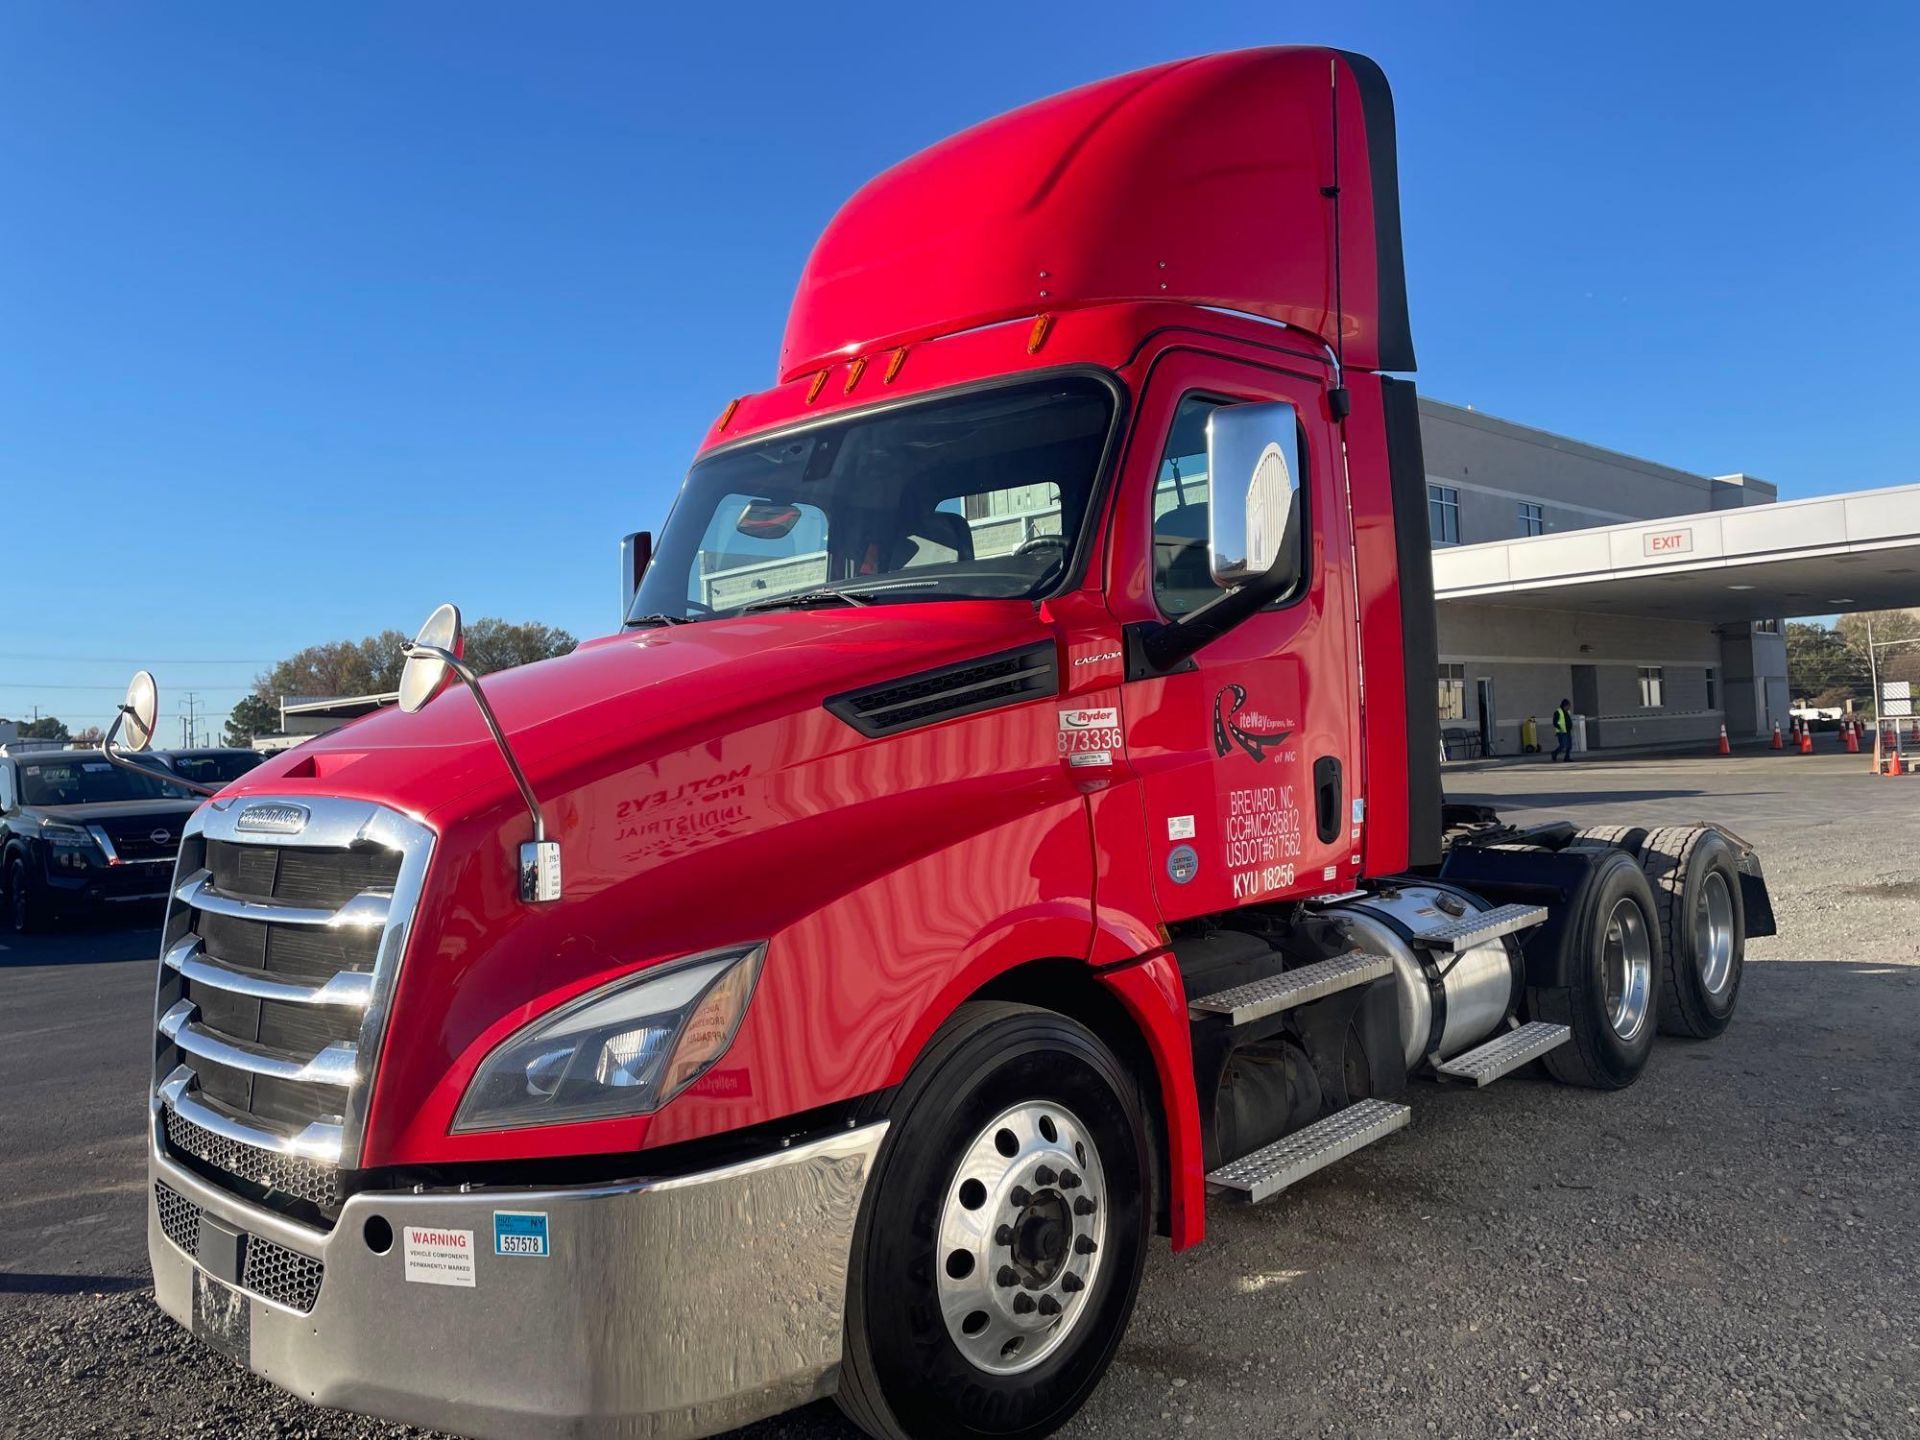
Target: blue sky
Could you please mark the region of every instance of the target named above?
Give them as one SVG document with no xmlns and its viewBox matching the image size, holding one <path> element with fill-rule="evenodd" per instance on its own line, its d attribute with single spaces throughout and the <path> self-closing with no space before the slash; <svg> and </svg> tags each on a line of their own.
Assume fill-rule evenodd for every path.
<svg viewBox="0 0 1920 1440">
<path fill-rule="evenodd" d="M 1920 330 L 1920 92 L 1910 73 L 1920 29 L 1913 6 L 1849 7 L 1843 26 L 1779 5 L 1454 6 L 1241 4 L 682 6 L 624 4 L 180 5 L 14 0 L 0 11 L 0 509 L 5 539 L 0 716 L 52 710 L 76 725 L 103 720 L 133 660 L 155 663 L 166 702 L 191 689 L 218 719 L 261 667 L 305 643 L 412 625 L 436 602 L 599 634 L 615 621 L 617 536 L 659 522 L 692 448 L 728 397 L 769 383 L 790 290 L 814 236 L 841 200 L 876 170 L 969 122 L 1075 83 L 1187 53 L 1283 41 L 1335 43 L 1376 56 L 1396 88 L 1409 277 L 1422 392 L 1692 469 L 1758 473 L 1789 497 L 1916 480 L 1909 353 Z"/>
</svg>

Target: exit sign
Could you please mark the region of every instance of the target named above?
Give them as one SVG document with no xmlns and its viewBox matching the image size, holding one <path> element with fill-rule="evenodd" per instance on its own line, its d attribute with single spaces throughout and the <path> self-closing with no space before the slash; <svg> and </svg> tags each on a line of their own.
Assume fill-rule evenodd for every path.
<svg viewBox="0 0 1920 1440">
<path fill-rule="evenodd" d="M 1652 557 L 1691 553 L 1694 549 L 1691 528 L 1672 531 L 1647 534 L 1643 536 L 1644 555 Z"/>
</svg>

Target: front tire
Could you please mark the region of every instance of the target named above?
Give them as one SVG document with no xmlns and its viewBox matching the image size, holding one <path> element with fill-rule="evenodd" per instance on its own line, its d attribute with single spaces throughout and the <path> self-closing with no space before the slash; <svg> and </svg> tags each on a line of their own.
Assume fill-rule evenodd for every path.
<svg viewBox="0 0 1920 1440">
<path fill-rule="evenodd" d="M 8 926 L 15 933 L 25 935 L 39 932 L 47 928 L 48 918 L 46 903 L 33 889 L 31 877 L 24 858 L 16 855 L 6 867 L 5 907 Z"/>
<path fill-rule="evenodd" d="M 1140 1285 L 1149 1219 L 1145 1129 L 1137 1086 L 1117 1058 L 1090 1030 L 1057 1013 L 1000 1001 L 963 1005 L 940 1031 L 885 1109 L 891 1125 L 867 1193 L 852 1251 L 839 1405 L 854 1423 L 881 1440 L 1044 1436 L 1068 1420 L 1092 1392 L 1117 1350 Z"/>
</svg>

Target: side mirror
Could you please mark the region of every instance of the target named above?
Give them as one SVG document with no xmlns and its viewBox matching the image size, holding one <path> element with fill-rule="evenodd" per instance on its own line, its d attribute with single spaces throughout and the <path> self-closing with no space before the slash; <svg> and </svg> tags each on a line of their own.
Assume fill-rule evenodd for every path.
<svg viewBox="0 0 1920 1440">
<path fill-rule="evenodd" d="M 451 682 L 456 673 L 444 656 L 459 657 L 464 649 L 459 609 L 451 604 L 443 604 L 432 613 L 417 633 L 413 644 L 408 647 L 399 686 L 398 706 L 407 713 L 418 712 Z"/>
<path fill-rule="evenodd" d="M 621 543 L 621 567 L 623 594 L 620 620 L 623 624 L 631 614 L 640 583 L 652 559 L 652 537 L 650 532 L 640 531 L 625 536 Z"/>
<path fill-rule="evenodd" d="M 143 752 L 150 748 L 157 725 L 158 709 L 157 684 L 151 672 L 142 670 L 136 673 L 129 685 L 121 709 L 123 742 L 127 748 L 135 752 Z"/>
<path fill-rule="evenodd" d="M 1226 588 L 1259 581 L 1269 600 L 1285 594 L 1297 581 L 1300 570 L 1297 512 L 1301 467 L 1298 417 L 1294 406 L 1281 401 L 1222 406 L 1209 417 L 1207 436 L 1210 569 L 1215 582 Z"/>
<path fill-rule="evenodd" d="M 1209 540 L 1211 578 L 1224 587 L 1219 596 L 1173 622 L 1129 632 L 1128 675 L 1165 673 L 1188 662 L 1195 652 L 1296 588 L 1303 570 L 1299 492 L 1303 469 L 1298 416 L 1294 406 L 1280 401 L 1222 405 L 1209 418 L 1207 431 Z"/>
</svg>

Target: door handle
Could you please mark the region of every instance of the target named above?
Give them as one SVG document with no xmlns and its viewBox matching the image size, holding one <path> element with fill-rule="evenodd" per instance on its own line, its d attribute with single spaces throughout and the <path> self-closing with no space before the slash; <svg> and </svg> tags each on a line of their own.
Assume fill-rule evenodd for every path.
<svg viewBox="0 0 1920 1440">
<path fill-rule="evenodd" d="M 1342 804 L 1343 794 L 1341 761 L 1336 757 L 1326 756 L 1315 760 L 1313 773 L 1318 839 L 1323 843 L 1332 843 L 1339 840 L 1343 826 Z"/>
</svg>

